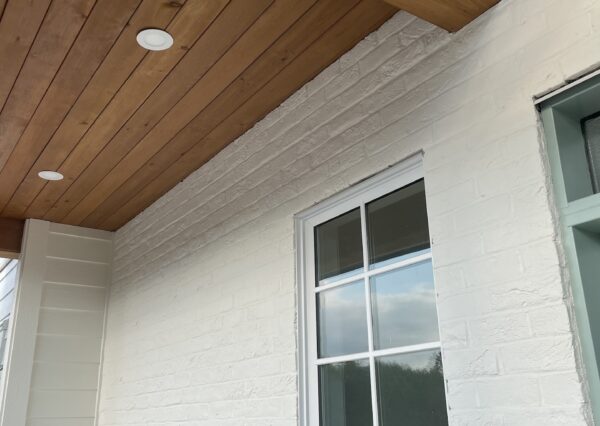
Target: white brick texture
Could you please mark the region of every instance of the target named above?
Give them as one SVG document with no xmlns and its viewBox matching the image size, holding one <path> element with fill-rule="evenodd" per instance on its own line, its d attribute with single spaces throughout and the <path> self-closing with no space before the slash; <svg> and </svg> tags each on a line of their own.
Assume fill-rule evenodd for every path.
<svg viewBox="0 0 600 426">
<path fill-rule="evenodd" d="M 590 425 L 591 421 L 571 318 L 571 301 L 563 270 L 534 98 L 600 65 L 600 2 L 596 0 L 505 0 L 462 31 L 452 35 L 401 12 L 315 78 L 225 150 L 117 232 L 113 279 L 109 308 L 98 425 L 142 425 L 289 426 L 297 424 L 296 305 L 293 215 L 422 149 L 424 165 L 451 425 Z"/>
</svg>

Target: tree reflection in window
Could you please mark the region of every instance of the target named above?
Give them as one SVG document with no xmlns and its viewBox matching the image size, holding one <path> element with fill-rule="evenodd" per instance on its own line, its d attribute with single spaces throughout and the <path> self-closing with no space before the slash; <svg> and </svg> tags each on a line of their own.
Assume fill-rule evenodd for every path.
<svg viewBox="0 0 600 426">
<path fill-rule="evenodd" d="M 377 382 L 379 399 L 380 426 L 404 425 L 409 426 L 430 426 L 447 425 L 447 418 L 443 380 L 443 372 L 441 354 L 439 350 L 389 356 L 376 359 Z M 319 371 L 321 386 L 321 426 L 367 426 L 372 424 L 372 418 L 368 360 L 360 360 L 337 363 L 321 366 Z"/>
<path fill-rule="evenodd" d="M 448 424 L 445 399 L 444 383 L 441 352 L 437 350 L 389 356 L 376 359 L 376 368 L 379 402 L 380 426 L 400 425 L 413 426 L 435 426 Z"/>
</svg>

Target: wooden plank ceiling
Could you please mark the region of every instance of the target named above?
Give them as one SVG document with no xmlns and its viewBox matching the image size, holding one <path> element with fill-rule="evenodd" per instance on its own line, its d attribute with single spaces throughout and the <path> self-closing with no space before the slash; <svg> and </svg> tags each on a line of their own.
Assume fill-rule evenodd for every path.
<svg viewBox="0 0 600 426">
<path fill-rule="evenodd" d="M 119 228 L 261 119 L 281 102 L 397 12 L 399 6 L 452 31 L 459 28 L 494 4 L 494 0 L 375 0 L 0 0 L 0 218 L 40 218 L 56 222 L 113 230 Z M 136 33 L 149 27 L 166 29 L 175 38 L 172 49 L 150 53 L 136 44 Z M 66 179 L 47 183 L 36 175 L 41 170 L 58 170 Z"/>
</svg>

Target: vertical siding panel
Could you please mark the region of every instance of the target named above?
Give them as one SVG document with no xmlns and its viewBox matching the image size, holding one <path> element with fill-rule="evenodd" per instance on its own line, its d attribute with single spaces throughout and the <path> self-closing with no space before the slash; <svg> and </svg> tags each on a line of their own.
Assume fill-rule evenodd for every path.
<svg viewBox="0 0 600 426">
<path fill-rule="evenodd" d="M 32 380 L 15 377 L 12 385 L 21 399 L 18 411 L 6 405 L 2 424 L 24 424 L 30 426 L 85 426 L 94 424 L 99 384 L 107 293 L 112 258 L 112 233 L 39 221 L 28 221 L 38 230 L 37 235 L 32 235 L 25 247 L 25 258 L 30 257 L 29 269 L 36 269 L 36 274 L 22 283 L 20 304 L 24 311 L 28 309 L 33 317 L 22 331 L 30 333 L 33 344 L 27 357 L 29 362 L 21 363 L 21 371 L 26 371 Z M 20 357 L 22 351 L 12 351 L 11 357 Z M 23 383 L 30 383 L 29 389 L 23 389 Z"/>
</svg>

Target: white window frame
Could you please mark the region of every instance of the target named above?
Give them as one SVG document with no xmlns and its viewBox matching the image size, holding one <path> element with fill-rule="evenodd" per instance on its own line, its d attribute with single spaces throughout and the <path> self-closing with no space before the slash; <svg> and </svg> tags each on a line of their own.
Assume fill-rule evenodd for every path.
<svg viewBox="0 0 600 426">
<path fill-rule="evenodd" d="M 325 364 L 362 359 L 370 360 L 371 395 L 373 410 L 373 426 L 379 426 L 376 379 L 374 358 L 382 356 L 416 352 L 433 349 L 442 350 L 440 341 L 391 349 L 375 350 L 373 345 L 371 308 L 370 303 L 366 303 L 368 327 L 368 352 L 318 359 L 317 352 L 316 294 L 322 291 L 360 280 L 365 280 L 366 301 L 370 296 L 370 277 L 376 275 L 432 259 L 431 252 L 420 255 L 370 270 L 369 263 L 365 214 L 365 205 L 369 202 L 391 193 L 424 177 L 421 152 L 388 169 L 296 215 L 295 220 L 296 250 L 296 271 L 298 287 L 298 337 L 299 355 L 298 360 L 299 382 L 299 426 L 319 426 L 319 414 L 318 367 Z M 359 207 L 360 208 L 363 246 L 363 268 L 362 272 L 319 287 L 316 282 L 314 255 L 314 227 Z"/>
</svg>

